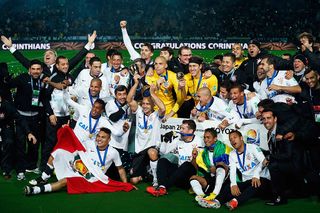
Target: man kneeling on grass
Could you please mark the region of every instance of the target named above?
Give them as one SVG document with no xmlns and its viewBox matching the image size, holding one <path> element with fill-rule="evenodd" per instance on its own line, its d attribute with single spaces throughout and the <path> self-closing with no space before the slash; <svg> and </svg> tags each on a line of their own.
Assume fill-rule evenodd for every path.
<svg viewBox="0 0 320 213">
<path fill-rule="evenodd" d="M 109 146 L 111 131 L 106 128 L 101 128 L 95 140 L 97 146 L 88 146 L 85 148 L 79 141 L 70 127 L 63 127 L 58 132 L 58 142 L 52 153 L 53 160 L 53 164 L 58 181 L 53 183 L 41 184 L 34 186 L 27 185 L 24 190 L 26 196 L 47 192 L 57 191 L 67 186 L 68 193 L 73 194 L 86 193 L 107 192 L 124 191 L 128 192 L 135 188 L 134 186 L 127 182 L 126 174 L 121 162 L 119 154 L 113 147 Z M 122 182 L 115 181 L 108 178 L 105 174 L 108 169 L 113 162 L 114 162 L 117 167 Z"/>
</svg>

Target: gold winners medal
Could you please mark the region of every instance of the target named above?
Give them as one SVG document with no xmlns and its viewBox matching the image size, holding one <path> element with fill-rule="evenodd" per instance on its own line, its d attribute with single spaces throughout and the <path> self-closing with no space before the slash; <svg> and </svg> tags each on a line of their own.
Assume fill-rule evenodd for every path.
<svg viewBox="0 0 320 213">
<path fill-rule="evenodd" d="M 105 166 L 102 166 L 101 169 L 103 172 L 105 170 Z"/>
<path fill-rule="evenodd" d="M 89 135 L 90 140 L 91 138 L 92 140 L 93 135 L 91 132 Z"/>
<path fill-rule="evenodd" d="M 147 134 L 148 133 L 148 129 L 144 129 L 144 133 Z"/>
</svg>

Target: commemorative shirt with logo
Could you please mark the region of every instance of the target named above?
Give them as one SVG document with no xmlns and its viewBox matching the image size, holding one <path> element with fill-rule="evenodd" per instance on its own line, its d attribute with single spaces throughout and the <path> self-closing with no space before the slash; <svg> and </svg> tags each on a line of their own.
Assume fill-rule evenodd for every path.
<svg viewBox="0 0 320 213">
<path fill-rule="evenodd" d="M 200 148 L 204 147 L 204 143 L 202 139 L 198 136 L 194 136 L 193 140 L 189 142 L 184 142 L 180 137 L 175 139 L 170 143 L 166 145 L 165 150 L 161 150 L 164 154 L 168 153 L 172 153 L 176 155 L 178 158 L 178 165 L 180 166 L 185 162 L 190 162 L 192 159 L 192 152 L 194 148 Z"/>
<path fill-rule="evenodd" d="M 268 84 L 268 78 L 264 79 L 261 84 L 261 88 L 259 92 L 259 96 L 263 99 L 271 99 L 275 101 L 273 102 L 278 102 L 287 103 L 288 98 L 289 99 L 294 102 L 295 100 L 294 96 L 291 95 L 286 93 L 281 93 L 277 91 L 273 90 L 269 90 L 268 87 L 273 84 L 275 85 L 282 86 L 295 86 L 299 85 L 297 81 L 293 78 L 289 79 L 290 80 L 286 79 L 286 71 L 283 70 L 279 71 L 274 71 L 276 72 L 274 78 L 269 78 L 270 82 Z"/>
<path fill-rule="evenodd" d="M 102 169 L 105 174 L 110 167 L 112 163 L 115 163 L 115 166 L 118 167 L 122 165 L 122 164 L 119 153 L 116 149 L 111 146 L 107 146 L 109 147 L 105 150 L 99 151 L 100 152 L 100 156 L 103 158 L 105 154 L 105 152 L 107 152 L 106 154 L 105 165 L 102 165 L 102 163 L 97 152 L 97 150 L 96 146 L 89 146 L 91 147 L 87 148 L 87 152 L 94 165 L 96 165 Z"/>
<path fill-rule="evenodd" d="M 246 144 L 245 147 L 245 152 L 242 153 L 237 155 L 237 154 L 236 150 L 231 151 L 229 155 L 230 176 L 231 186 L 236 184 L 236 178 L 237 174 L 236 170 L 240 171 L 242 175 L 242 182 L 244 182 L 248 180 L 250 180 L 254 177 L 258 178 L 262 177 L 265 178 L 270 179 L 270 175 L 268 169 L 263 167 L 262 163 L 265 158 L 260 148 L 257 146 L 253 144 Z"/>
<path fill-rule="evenodd" d="M 136 124 L 135 145 L 135 152 L 138 153 L 150 147 L 155 146 L 159 146 L 161 141 L 160 128 L 161 122 L 161 118 L 159 118 L 158 110 L 153 112 L 148 116 L 144 114 L 141 106 L 138 106 L 138 108 L 136 112 Z"/>
<path fill-rule="evenodd" d="M 213 97 L 213 101 L 211 105 L 212 106 L 208 106 L 208 109 L 204 109 L 204 111 L 208 116 L 209 120 L 214 120 L 221 121 L 225 119 L 227 119 L 227 120 L 229 124 L 234 123 L 240 119 L 239 115 L 231 108 L 221 99 L 217 97 Z M 204 108 L 200 106 L 200 103 L 198 103 L 196 107 L 197 110 Z"/>
<path fill-rule="evenodd" d="M 110 121 L 110 122 L 114 129 L 123 129 L 123 126 L 125 122 L 128 122 L 129 124 L 129 129 L 122 135 L 115 136 L 112 131 L 112 133 L 114 137 L 114 140 L 110 141 L 110 145 L 116 148 L 125 150 L 126 151 L 127 151 L 128 145 L 128 138 L 131 126 L 131 125 L 128 119 L 131 112 L 131 111 L 127 104 L 126 104 L 123 106 L 118 106 L 116 102 L 116 100 L 112 99 L 113 100 L 109 100 L 105 108 L 107 117 L 116 112 L 119 111 L 119 108 L 122 108 L 125 112 L 121 119 L 116 122 L 114 122 Z"/>
</svg>

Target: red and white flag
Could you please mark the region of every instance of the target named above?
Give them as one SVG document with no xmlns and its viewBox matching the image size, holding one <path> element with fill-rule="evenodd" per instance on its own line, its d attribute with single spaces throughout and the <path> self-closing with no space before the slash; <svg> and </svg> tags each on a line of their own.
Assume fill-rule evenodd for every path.
<svg viewBox="0 0 320 213">
<path fill-rule="evenodd" d="M 67 126 L 59 129 L 57 135 L 58 141 L 51 154 L 54 158 L 53 163 L 55 169 L 55 173 L 58 180 L 65 178 L 67 178 L 67 189 L 68 193 L 72 194 L 87 193 L 106 192 L 125 191 L 127 192 L 133 190 L 133 185 L 129 183 L 125 183 L 117 181 L 112 180 L 108 177 L 102 172 L 101 168 L 94 164 L 90 158 L 85 147 L 79 141 L 73 131 L 70 127 Z"/>
</svg>

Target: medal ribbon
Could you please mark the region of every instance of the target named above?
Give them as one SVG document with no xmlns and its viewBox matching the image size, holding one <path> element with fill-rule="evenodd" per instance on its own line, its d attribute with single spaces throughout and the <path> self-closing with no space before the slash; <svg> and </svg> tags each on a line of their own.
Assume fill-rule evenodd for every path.
<svg viewBox="0 0 320 213">
<path fill-rule="evenodd" d="M 100 162 L 102 167 L 104 167 L 106 162 L 106 158 L 108 150 L 108 148 L 109 146 L 106 147 L 104 151 L 104 154 L 103 159 L 102 159 L 99 148 L 98 147 L 97 145 L 96 147 L 97 151 Z"/>
</svg>

